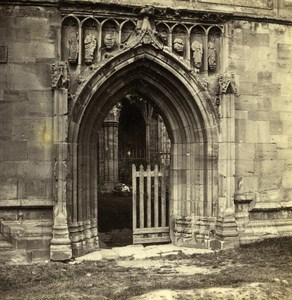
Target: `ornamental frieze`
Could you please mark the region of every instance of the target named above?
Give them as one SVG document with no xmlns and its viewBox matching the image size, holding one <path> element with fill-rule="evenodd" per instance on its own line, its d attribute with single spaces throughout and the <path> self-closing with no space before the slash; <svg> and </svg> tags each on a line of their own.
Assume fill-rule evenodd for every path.
<svg viewBox="0 0 292 300">
<path fill-rule="evenodd" d="M 68 62 L 72 71 L 75 71 L 78 65 L 79 73 L 84 68 L 92 65 L 96 65 L 103 61 L 110 59 L 120 52 L 130 48 L 134 48 L 143 45 L 151 45 L 160 50 L 173 53 L 178 59 L 183 61 L 197 74 L 206 74 L 210 75 L 219 73 L 222 67 L 222 52 L 224 24 L 220 23 L 214 24 L 214 18 L 211 23 L 208 16 L 202 19 L 197 19 L 193 22 L 187 21 L 180 21 L 179 17 L 171 21 L 167 19 L 163 22 L 160 11 L 151 6 L 147 6 L 139 10 L 136 17 L 129 18 L 125 18 L 118 16 L 115 18 L 108 18 L 96 16 L 87 17 L 70 14 L 64 16 L 62 23 L 62 39 L 61 44 L 62 60 Z M 222 19 L 217 18 L 219 22 Z"/>
</svg>

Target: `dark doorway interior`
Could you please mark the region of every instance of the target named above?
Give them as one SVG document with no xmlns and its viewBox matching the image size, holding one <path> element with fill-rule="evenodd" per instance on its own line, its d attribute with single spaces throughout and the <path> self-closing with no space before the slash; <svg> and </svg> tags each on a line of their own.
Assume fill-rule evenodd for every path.
<svg viewBox="0 0 292 300">
<path fill-rule="evenodd" d="M 141 112 L 135 103 L 129 99 L 125 98 L 120 101 L 120 114 L 118 128 L 118 165 L 119 183 L 131 187 L 131 172 L 132 164 L 140 165 L 145 163 L 145 124 L 143 116 Z M 118 246 L 125 246 L 133 243 L 132 232 L 132 197 L 130 192 L 120 190 L 118 184 L 116 190 L 100 193 L 99 198 L 98 220 L 101 244 L 105 247 Z"/>
<path fill-rule="evenodd" d="M 145 134 L 146 134 L 144 118 L 140 110 L 135 102 L 125 98 L 121 102 L 121 109 L 119 121 L 119 141 L 118 139 L 119 147 L 119 181 L 127 184 L 131 184 L 131 172 L 132 164 L 138 165 L 146 163 L 146 141 Z"/>
<path fill-rule="evenodd" d="M 115 123 L 107 121 L 107 126 L 103 135 L 106 139 L 99 142 L 104 146 L 104 153 L 100 153 L 100 157 L 108 161 L 105 165 L 111 165 L 111 156 L 105 153 L 118 153 L 113 155 L 118 163 L 112 163 L 112 165 L 118 166 L 117 180 L 114 187 L 101 189 L 98 200 L 98 219 L 99 235 L 102 246 L 107 247 L 128 245 L 133 243 L 132 228 L 132 197 L 131 193 L 132 175 L 132 164 L 135 164 L 138 169 L 142 164 L 146 171 L 148 163 L 153 168 L 155 164 L 161 165 L 166 162 L 170 152 L 170 144 L 164 124 L 154 107 L 143 98 L 136 95 L 127 95 L 118 103 L 119 118 Z M 109 127 L 114 125 L 118 131 L 118 135 L 110 134 L 116 129 Z M 110 151 L 110 145 L 118 145 L 117 149 Z M 105 181 L 100 180 L 100 186 L 106 187 Z M 99 171 L 101 175 L 103 171 L 101 166 Z"/>
</svg>

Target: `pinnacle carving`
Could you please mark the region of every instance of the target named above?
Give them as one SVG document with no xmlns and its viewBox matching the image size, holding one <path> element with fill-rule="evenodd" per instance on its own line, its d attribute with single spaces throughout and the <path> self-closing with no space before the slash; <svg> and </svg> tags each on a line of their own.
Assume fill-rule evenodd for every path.
<svg viewBox="0 0 292 300">
<path fill-rule="evenodd" d="M 69 88 L 70 80 L 69 66 L 68 66 L 67 62 L 62 61 L 58 61 L 51 65 L 51 71 L 52 71 L 51 75 L 52 83 L 52 88 L 55 89 L 60 88 L 64 88 L 68 89 Z"/>
<path fill-rule="evenodd" d="M 235 81 L 235 77 L 234 73 L 227 73 L 223 75 L 220 75 L 219 78 L 219 94 L 225 94 L 230 93 L 237 94 L 237 86 Z"/>
</svg>

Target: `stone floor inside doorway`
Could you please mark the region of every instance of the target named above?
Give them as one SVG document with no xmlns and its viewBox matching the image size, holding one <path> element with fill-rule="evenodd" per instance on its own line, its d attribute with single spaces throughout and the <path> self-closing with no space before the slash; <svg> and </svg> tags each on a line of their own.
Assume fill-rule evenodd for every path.
<svg viewBox="0 0 292 300">
<path fill-rule="evenodd" d="M 286 300 L 292 299 L 292 237 L 267 240 L 223 251 L 201 250 L 175 246 L 167 244 L 151 246 L 133 245 L 103 249 L 88 254 L 65 263 L 48 261 L 30 264 L 20 259 L 16 260 L 9 259 L 9 250 L 0 251 L 0 300 L 28 299 L 33 300 L 159 300 L 195 300 L 202 299 L 211 300 L 215 299 L 228 300 L 267 300 L 271 299 Z"/>
</svg>

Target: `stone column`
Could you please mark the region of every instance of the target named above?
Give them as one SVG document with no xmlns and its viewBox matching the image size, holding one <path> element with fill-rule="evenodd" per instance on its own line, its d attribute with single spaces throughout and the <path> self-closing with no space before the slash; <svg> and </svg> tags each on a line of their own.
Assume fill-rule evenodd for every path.
<svg viewBox="0 0 292 300">
<path fill-rule="evenodd" d="M 68 63 L 61 61 L 52 64 L 52 86 L 54 93 L 54 103 L 53 126 L 54 156 L 54 180 L 55 184 L 54 189 L 54 195 L 55 201 L 53 227 L 53 236 L 50 247 L 50 258 L 54 261 L 64 261 L 70 259 L 72 256 L 71 240 L 69 239 L 69 235 L 66 204 L 66 188 L 67 166 L 67 156 L 68 152 L 66 139 L 67 137 L 67 128 L 68 116 L 67 118 L 68 109 L 67 105 L 68 101 L 69 73 Z"/>
<path fill-rule="evenodd" d="M 150 145 L 151 141 L 150 126 L 153 113 L 153 109 L 152 105 L 147 102 L 143 102 L 143 104 L 141 104 L 141 107 L 145 122 L 146 130 L 146 156 L 147 164 L 150 164 L 151 158 L 151 154 Z"/>
<path fill-rule="evenodd" d="M 220 112 L 221 122 L 221 130 L 219 144 L 219 165 L 218 169 L 219 177 L 219 206 L 216 224 L 216 240 L 211 243 L 211 247 L 219 249 L 231 247 L 239 242 L 239 237 L 238 230 L 235 218 L 234 193 L 235 193 L 235 112 L 234 97 L 237 91 L 233 74 L 220 75 L 219 82 Z"/>
<path fill-rule="evenodd" d="M 108 190 L 112 190 L 119 180 L 118 175 L 118 129 L 120 110 L 116 105 L 109 113 L 105 120 L 103 124 L 103 147 L 102 151 L 104 152 L 104 184 Z"/>
</svg>

